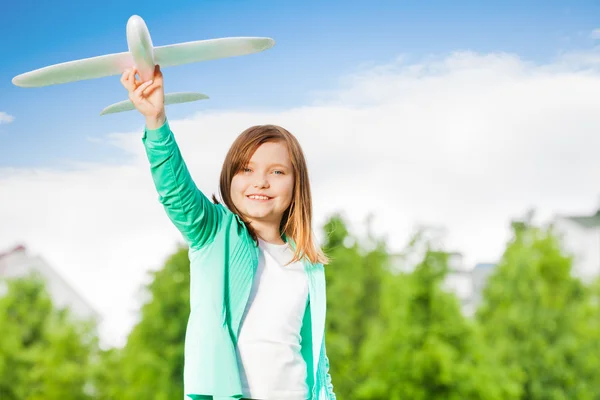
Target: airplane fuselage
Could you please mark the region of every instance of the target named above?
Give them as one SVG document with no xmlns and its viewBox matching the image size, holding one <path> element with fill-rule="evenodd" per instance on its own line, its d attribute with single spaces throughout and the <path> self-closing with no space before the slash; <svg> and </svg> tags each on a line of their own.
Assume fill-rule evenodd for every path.
<svg viewBox="0 0 600 400">
<path fill-rule="evenodd" d="M 129 52 L 130 52 L 137 68 L 140 79 L 143 82 L 153 78 L 154 74 L 155 65 L 153 49 L 153 45 L 149 31 L 143 19 L 137 15 L 133 15 L 129 19 L 126 26 L 126 34 Z"/>
<path fill-rule="evenodd" d="M 273 39 L 262 37 L 233 37 L 191 41 L 154 47 L 147 25 L 139 15 L 132 15 L 128 20 L 126 26 L 126 39 L 129 51 L 123 51 L 64 62 L 43 67 L 13 77 L 12 82 L 15 86 L 26 87 L 39 87 L 118 75 L 122 75 L 127 69 L 136 68 L 139 79 L 143 82 L 153 79 L 155 67 L 158 63 L 162 69 L 173 66 L 229 57 L 245 55 L 260 52 L 270 48 L 274 45 Z M 202 93 L 179 92 L 165 98 L 165 104 L 172 104 L 200 100 L 208 97 Z M 125 100 L 105 108 L 102 113 L 118 112 L 133 109 L 130 101 Z"/>
</svg>

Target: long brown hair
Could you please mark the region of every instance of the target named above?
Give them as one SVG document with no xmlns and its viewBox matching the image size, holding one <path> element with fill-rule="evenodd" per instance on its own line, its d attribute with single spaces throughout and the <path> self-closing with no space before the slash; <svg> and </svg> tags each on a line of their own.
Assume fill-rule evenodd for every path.
<svg viewBox="0 0 600 400">
<path fill-rule="evenodd" d="M 225 158 L 221 172 L 219 189 L 222 200 L 228 209 L 241 217 L 241 214 L 232 201 L 230 190 L 233 177 L 245 167 L 254 153 L 261 144 L 268 142 L 281 142 L 286 143 L 294 175 L 294 185 L 291 204 L 283 215 L 280 225 L 280 233 L 293 240 L 295 245 L 295 253 L 293 262 L 306 257 L 310 262 L 326 264 L 328 259 L 316 242 L 312 230 L 312 199 L 307 167 L 303 151 L 297 139 L 288 130 L 276 125 L 257 125 L 247 129 L 238 136 L 230 148 Z M 257 241 L 257 234 L 246 220 L 245 224 L 254 240 Z M 213 202 L 219 202 L 213 194 Z"/>
</svg>

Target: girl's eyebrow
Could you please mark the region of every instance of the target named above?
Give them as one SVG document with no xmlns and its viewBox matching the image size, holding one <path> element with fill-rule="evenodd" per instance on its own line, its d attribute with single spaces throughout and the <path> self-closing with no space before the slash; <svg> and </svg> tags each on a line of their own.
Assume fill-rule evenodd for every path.
<svg viewBox="0 0 600 400">
<path fill-rule="evenodd" d="M 280 167 L 285 169 L 289 169 L 290 167 L 286 165 L 278 163 L 274 163 L 276 164 L 271 164 L 270 167 Z"/>
<path fill-rule="evenodd" d="M 268 164 L 268 168 L 276 167 L 280 167 L 286 169 L 290 169 L 291 167 L 291 166 L 279 163 L 271 163 L 273 164 Z M 250 161 L 245 165 L 252 166 L 256 165 L 254 162 Z"/>
</svg>

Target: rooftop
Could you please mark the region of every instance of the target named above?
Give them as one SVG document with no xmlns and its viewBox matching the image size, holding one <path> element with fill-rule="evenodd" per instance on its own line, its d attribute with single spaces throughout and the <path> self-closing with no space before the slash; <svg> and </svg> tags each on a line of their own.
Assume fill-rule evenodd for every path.
<svg viewBox="0 0 600 400">
<path fill-rule="evenodd" d="M 594 214 L 586 216 L 565 216 L 564 218 L 574 222 L 580 225 L 585 228 L 596 228 L 600 227 L 600 209 Z"/>
<path fill-rule="evenodd" d="M 11 279 L 26 276 L 32 273 L 36 273 L 41 274 L 47 284 L 46 288 L 57 306 L 64 307 L 69 307 L 74 313 L 86 317 L 92 317 L 98 321 L 103 318 L 98 312 L 82 294 L 61 274 L 40 256 L 29 254 L 27 247 L 23 245 L 17 245 L 6 251 L 0 252 L 0 279 Z"/>
</svg>

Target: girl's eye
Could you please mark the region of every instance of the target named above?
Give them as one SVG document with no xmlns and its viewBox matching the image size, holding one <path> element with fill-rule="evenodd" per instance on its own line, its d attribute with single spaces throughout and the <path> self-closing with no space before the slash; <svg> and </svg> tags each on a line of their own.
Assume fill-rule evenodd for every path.
<svg viewBox="0 0 600 400">
<path fill-rule="evenodd" d="M 276 174 L 283 174 L 283 171 L 277 170 L 273 172 Z"/>
<path fill-rule="evenodd" d="M 243 168 L 243 172 L 251 172 L 251 169 L 246 167 L 247 168 Z"/>
</svg>

